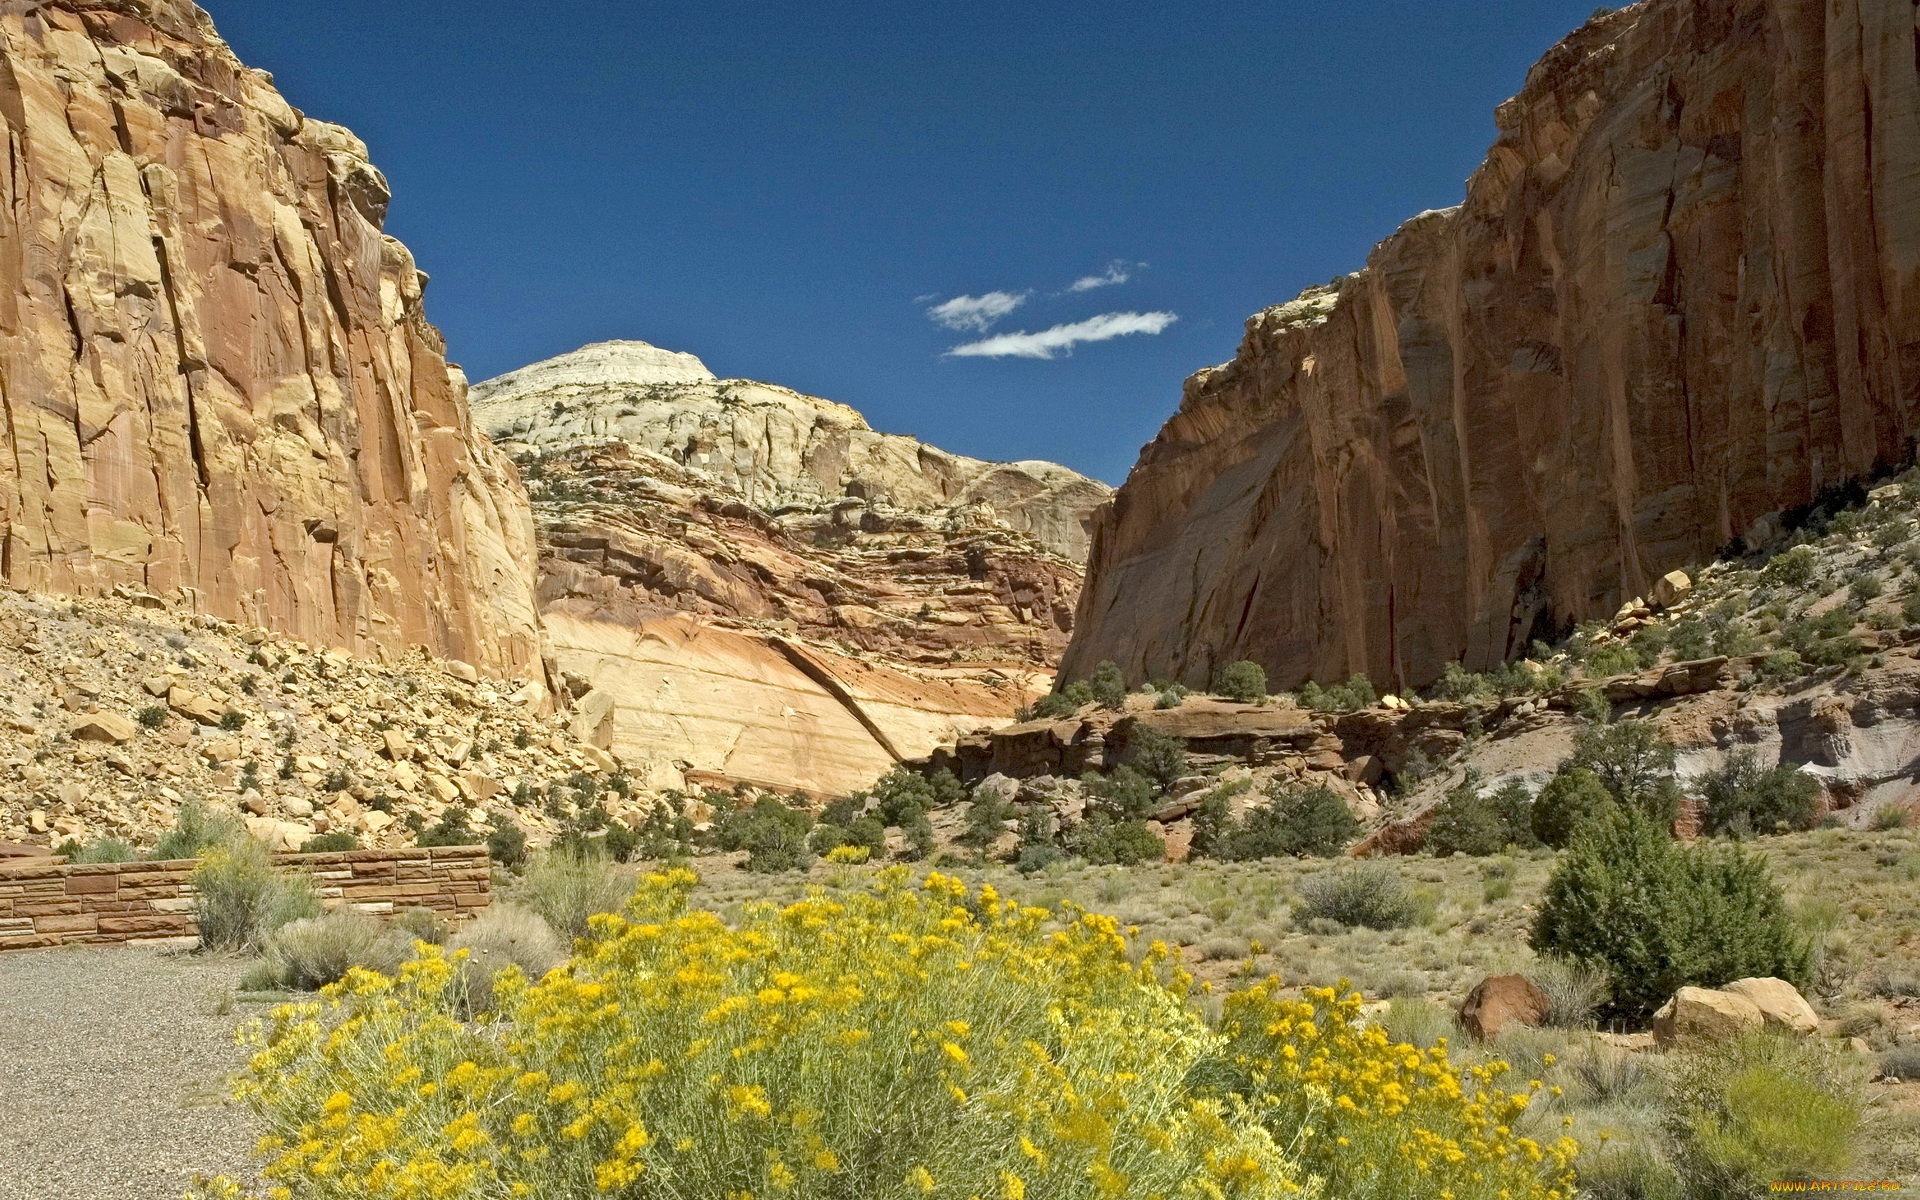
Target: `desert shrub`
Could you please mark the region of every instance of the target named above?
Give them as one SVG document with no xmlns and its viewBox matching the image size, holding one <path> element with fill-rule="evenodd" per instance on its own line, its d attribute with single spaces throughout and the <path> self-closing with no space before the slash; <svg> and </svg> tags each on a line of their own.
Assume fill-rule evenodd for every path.
<svg viewBox="0 0 1920 1200">
<path fill-rule="evenodd" d="M 1864 1121 L 1858 1071 L 1834 1049 L 1770 1031 L 1704 1047 L 1671 1063 L 1662 1121 L 1673 1159 L 1692 1196 L 1742 1200 L 1775 1194 L 1777 1183 L 1844 1179 L 1855 1164 Z"/>
<path fill-rule="evenodd" d="M 195 858 L 214 845 L 245 836 L 244 826 L 237 817 L 216 811 L 201 801 L 189 801 L 177 811 L 174 824 L 149 853 L 148 858 L 157 861 Z"/>
<path fill-rule="evenodd" d="M 1036 843 L 1022 844 L 1015 862 L 1015 869 L 1024 874 L 1033 874 L 1064 860 L 1065 854 L 1057 847 L 1049 843 Z"/>
<path fill-rule="evenodd" d="M 759 873 L 772 873 L 805 869 L 812 859 L 806 838 L 814 820 L 810 813 L 784 804 L 770 796 L 763 796 L 751 807 L 725 811 L 715 825 L 715 843 L 723 851 L 748 851 L 745 869 Z"/>
<path fill-rule="evenodd" d="M 1017 816 L 1014 805 L 1004 796 L 993 789 L 976 789 L 967 813 L 966 822 L 958 839 L 960 843 L 976 850 L 984 851 L 1006 832 L 1006 824 Z"/>
<path fill-rule="evenodd" d="M 1095 699 L 1090 687 L 1085 681 L 1077 681 L 1043 698 L 1033 706 L 1036 718 L 1059 719 L 1073 715 Z"/>
<path fill-rule="evenodd" d="M 300 990 L 314 990 L 344 978 L 349 969 L 356 967 L 391 975 L 412 955 L 412 939 L 402 932 L 389 928 L 373 916 L 341 909 L 332 913 L 290 921 L 272 934 L 263 950 L 266 969 L 278 986 Z"/>
<path fill-rule="evenodd" d="M 1732 753 L 1723 767 L 1703 775 L 1696 782 L 1705 803 L 1704 821 L 1709 833 L 1771 833 L 1810 829 L 1817 818 L 1818 781 L 1797 767 L 1783 764 L 1768 769 L 1761 766 L 1755 752 L 1743 748 Z"/>
<path fill-rule="evenodd" d="M 1350 1198 L 1451 1194 L 1458 1200 L 1541 1200 L 1570 1190 L 1571 1142 L 1540 1146 L 1515 1129 L 1532 1096 L 1503 1091 L 1496 1068 L 1456 1069 L 1442 1046 L 1422 1052 L 1360 1023 L 1361 998 L 1323 989 L 1289 1000 L 1268 983 L 1231 996 L 1211 1025 L 1161 947 L 1135 967 L 1112 919 L 1085 915 L 1066 924 L 935 875 L 917 889 L 892 870 L 864 892 L 749 908 L 735 926 L 685 906 L 691 873 L 659 875 L 570 967 L 533 983 L 511 971 L 497 981 L 498 1016 L 486 1025 L 461 1023 L 454 966 L 434 951 L 393 980 L 356 973 L 334 992 L 337 1014 L 292 1011 L 257 1031 L 244 1097 L 268 1127 L 263 1174 L 295 1200 L 335 1200 L 371 1194 L 648 1196 L 663 1179 L 685 1197 L 962 1198 L 1229 1197 L 1264 1200 L 1310 1191 Z"/>
<path fill-rule="evenodd" d="M 1612 794 L 1589 769 L 1562 767 L 1543 788 L 1531 807 L 1530 825 L 1533 835 L 1542 845 L 1562 849 L 1572 842 L 1579 832 L 1616 807 Z"/>
<path fill-rule="evenodd" d="M 877 816 L 872 814 L 863 814 L 854 818 L 849 826 L 824 824 L 816 825 L 808 838 L 809 845 L 815 855 L 824 857 L 846 847 L 856 847 L 866 850 L 868 859 L 884 855 L 886 846 L 886 829 Z"/>
<path fill-rule="evenodd" d="M 69 850 L 62 848 L 62 852 L 73 864 L 99 864 L 132 862 L 139 858 L 137 850 L 129 843 L 117 837 L 105 837 L 82 846 L 76 846 Z"/>
<path fill-rule="evenodd" d="M 1090 772 L 1082 778 L 1090 794 L 1094 810 L 1116 821 L 1138 821 L 1149 817 L 1161 804 L 1164 795 L 1147 775 L 1129 765 L 1123 764 L 1104 776 Z"/>
<path fill-rule="evenodd" d="M 1583 658 L 1583 664 L 1586 674 L 1593 679 L 1602 679 L 1637 672 L 1645 665 L 1638 651 L 1629 645 L 1621 643 L 1609 643 L 1590 650 Z"/>
<path fill-rule="evenodd" d="M 1397 873 L 1383 864 L 1368 862 L 1335 869 L 1304 881 L 1297 913 L 1301 919 L 1326 919 L 1351 927 L 1357 926 L 1381 930 L 1403 928 L 1422 923 L 1428 908 Z"/>
<path fill-rule="evenodd" d="M 1221 668 L 1214 678 L 1212 691 L 1216 694 L 1241 703 L 1260 703 L 1266 699 L 1268 686 L 1266 672 L 1259 664 L 1251 661 L 1240 660 Z"/>
<path fill-rule="evenodd" d="M 1809 547 L 1799 546 L 1774 556 L 1760 571 L 1760 582 L 1764 587 L 1801 587 L 1812 581 L 1816 567 L 1815 555 Z"/>
<path fill-rule="evenodd" d="M 1124 707 L 1128 689 L 1125 679 L 1116 663 L 1108 659 L 1098 664 L 1086 683 L 1091 698 L 1104 709 L 1119 710 Z"/>
<path fill-rule="evenodd" d="M 1527 977 L 1538 986 L 1548 999 L 1547 1025 L 1552 1028 L 1579 1030 L 1593 1028 L 1600 1009 L 1609 999 L 1609 979 L 1605 970 L 1589 962 L 1566 958 L 1546 957 L 1527 970 Z"/>
<path fill-rule="evenodd" d="M 589 919 L 594 915 L 618 911 L 633 889 L 633 877 L 601 856 L 552 849 L 533 858 L 513 896 L 516 901 L 539 915 L 556 934 L 569 939 L 585 937 L 589 931 Z"/>
<path fill-rule="evenodd" d="M 1532 827 L 1532 798 L 1523 784 L 1515 781 L 1490 792 L 1484 790 L 1477 780 L 1469 778 L 1449 793 L 1439 806 L 1425 836 L 1424 848 L 1437 855 L 1458 854 L 1481 857 L 1500 853 L 1511 845 L 1527 847 L 1536 842 Z"/>
<path fill-rule="evenodd" d="M 1097 814 L 1074 831 L 1069 843 L 1071 852 L 1091 864 L 1131 866 L 1165 859 L 1166 844 L 1139 819 L 1113 819 Z"/>
<path fill-rule="evenodd" d="M 360 849 L 359 839 L 352 834 L 342 831 L 316 835 L 303 841 L 299 848 L 301 853 L 341 853 Z"/>
<path fill-rule="evenodd" d="M 164 724 L 169 711 L 162 705 L 155 704 L 146 706 L 140 709 L 136 719 L 141 726 L 148 729 L 155 729 Z"/>
<path fill-rule="evenodd" d="M 1905 1045 L 1891 1048 L 1880 1055 L 1878 1060 L 1881 1073 L 1885 1078 L 1905 1082 L 1920 1081 L 1920 1045 Z"/>
<path fill-rule="evenodd" d="M 486 837 L 485 842 L 490 860 L 510 870 L 517 869 L 525 864 L 528 854 L 526 834 L 516 821 L 503 812 L 493 812 L 490 817 L 492 828 Z"/>
<path fill-rule="evenodd" d="M 1707 658 L 1713 652 L 1712 631 L 1706 622 L 1698 618 L 1689 618 L 1676 624 L 1670 634 L 1668 649 L 1676 661 L 1692 661 Z"/>
<path fill-rule="evenodd" d="M 1355 674 L 1343 683 L 1324 688 L 1311 680 L 1301 688 L 1298 699 L 1302 706 L 1317 712 L 1350 712 L 1369 707 L 1378 701 L 1378 694 L 1368 677 L 1363 674 Z"/>
<path fill-rule="evenodd" d="M 299 918 L 317 915 L 321 909 L 318 898 L 306 877 L 276 870 L 263 843 L 243 836 L 213 846 L 188 876 L 194 890 L 192 901 L 200 947 L 211 950 L 256 950 L 280 927 Z"/>
<path fill-rule="evenodd" d="M 407 906 L 394 911 L 391 922 L 392 926 L 407 939 L 409 947 L 413 941 L 423 941 L 436 945 L 444 943 L 447 938 L 447 930 L 439 915 L 431 909 L 419 906 Z"/>
<path fill-rule="evenodd" d="M 1457 660 L 1446 664 L 1440 677 L 1430 688 L 1428 694 L 1430 698 L 1445 701 L 1463 701 L 1484 698 L 1492 694 L 1493 688 L 1491 682 L 1486 675 L 1467 671 Z"/>
<path fill-rule="evenodd" d="M 901 856 L 910 861 L 923 861 L 933 854 L 936 844 L 936 835 L 927 812 L 918 806 L 911 806 L 902 812 L 898 824 L 909 844 Z"/>
<path fill-rule="evenodd" d="M 1714 987 L 1738 978 L 1774 976 L 1804 985 L 1811 971 L 1811 947 L 1797 928 L 1764 860 L 1735 846 L 1679 843 L 1664 826 L 1635 809 L 1619 807 L 1595 822 L 1580 835 L 1552 872 L 1530 936 L 1535 951 L 1590 963 L 1607 971 L 1613 1009 L 1625 1015 L 1649 1014 L 1683 985 Z"/>
<path fill-rule="evenodd" d="M 450 805 L 442 813 L 437 821 L 424 829 L 417 835 L 416 844 L 423 847 L 469 846 L 479 844 L 484 840 L 471 826 L 471 813 L 461 805 Z"/>
<path fill-rule="evenodd" d="M 495 1008 L 495 982 L 500 973 L 511 968 L 523 978 L 536 980 L 566 960 L 564 941 L 537 912 L 512 904 L 494 904 L 467 924 L 447 942 L 448 957 L 440 960 L 454 965 L 447 982 L 450 1007 L 460 1017 L 489 1012 Z"/>
<path fill-rule="evenodd" d="M 1128 737 L 1126 751 L 1126 763 L 1152 780 L 1162 789 L 1169 788 L 1187 772 L 1186 742 L 1151 726 L 1135 724 Z"/>
<path fill-rule="evenodd" d="M 1338 795 L 1323 786 L 1287 788 L 1270 786 L 1266 805 L 1251 808 L 1236 822 L 1229 810 L 1231 791 L 1217 791 L 1204 802 L 1196 824 L 1196 852 L 1227 862 L 1298 856 L 1328 857 L 1339 853 L 1358 833 L 1361 825 Z"/>
</svg>

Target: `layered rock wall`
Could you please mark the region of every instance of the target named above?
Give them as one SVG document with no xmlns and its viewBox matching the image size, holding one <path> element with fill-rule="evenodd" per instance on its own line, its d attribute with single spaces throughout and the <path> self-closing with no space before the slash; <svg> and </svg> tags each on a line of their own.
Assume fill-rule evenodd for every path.
<svg viewBox="0 0 1920 1200">
<path fill-rule="evenodd" d="M 1650 0 L 1595 19 L 1548 54 L 1497 116 L 1500 135 L 1459 208 L 1420 215 L 1375 250 L 1365 270 L 1253 318 L 1235 360 L 1189 379 L 1181 404 L 1100 520 L 1065 674 L 1080 675 L 1112 657 L 1132 675 L 1203 683 L 1218 665 L 1245 657 L 1265 664 L 1276 687 L 1363 671 L 1398 688 L 1430 682 L 1452 658 L 1484 670 L 1572 621 L 1609 614 L 1669 570 L 1710 556 L 1766 516 L 1911 456 L 1920 380 L 1920 41 L 1911 0 Z"/>
<path fill-rule="evenodd" d="M 595 345 L 475 386 L 475 415 L 527 468 L 540 534 L 539 595 L 552 665 L 579 705 L 581 732 L 616 752 L 641 786 L 660 789 L 743 783 L 831 796 L 865 786 L 894 764 L 980 728 L 1006 722 L 1047 688 L 1071 627 L 1081 570 L 1062 552 L 1084 547 L 1087 518 L 1110 489 L 1053 463 L 992 464 L 948 454 L 910 438 L 874 432 L 854 409 L 773 385 L 716 379 L 696 357 L 629 341 Z"/>
<path fill-rule="evenodd" d="M 533 591 L 531 518 L 511 464 L 469 426 L 464 382 L 422 312 L 424 277 L 403 245 L 381 233 L 389 189 L 359 140 L 342 128 L 306 118 L 221 43 L 205 13 L 186 0 L 53 0 L 0 3 L 0 119 L 6 123 L 0 186 L 0 470 L 0 575 L 14 585 L 88 595 L 123 585 L 181 596 L 207 612 L 361 652 L 387 655 L 415 644 L 501 674 L 538 667 Z"/>
</svg>

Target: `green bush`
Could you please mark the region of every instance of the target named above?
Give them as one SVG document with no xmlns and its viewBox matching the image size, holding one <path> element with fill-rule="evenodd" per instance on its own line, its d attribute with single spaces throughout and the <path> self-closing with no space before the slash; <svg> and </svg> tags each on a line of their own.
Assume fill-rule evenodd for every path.
<svg viewBox="0 0 1920 1200">
<path fill-rule="evenodd" d="M 470 812 L 461 805 L 451 805 L 444 810 L 436 823 L 424 829 L 417 835 L 416 844 L 423 847 L 471 846 L 481 843 L 484 839 L 472 828 Z"/>
<path fill-rule="evenodd" d="M 1697 781 L 1705 805 L 1704 820 L 1708 833 L 1742 835 L 1752 833 L 1766 834 L 1811 829 L 1817 818 L 1818 781 L 1797 767 L 1783 764 L 1765 769 L 1751 749 L 1733 751 L 1724 766 L 1703 776 Z"/>
<path fill-rule="evenodd" d="M 1090 772 L 1083 776 L 1082 782 L 1091 794 L 1093 809 L 1115 821 L 1138 821 L 1149 817 L 1162 803 L 1163 793 L 1148 776 L 1131 766 L 1123 764 L 1104 776 Z"/>
<path fill-rule="evenodd" d="M 1343 683 L 1324 688 L 1311 680 L 1303 686 L 1298 697 L 1301 705 L 1313 711 L 1339 713 L 1355 711 L 1369 707 L 1377 702 L 1378 694 L 1371 682 L 1364 674 L 1355 674 Z"/>
<path fill-rule="evenodd" d="M 1544 845 L 1558 849 L 1569 845 L 1579 832 L 1617 806 L 1612 795 L 1593 772 L 1586 769 L 1564 765 L 1543 788 L 1531 807 L 1530 826 L 1535 839 Z"/>
<path fill-rule="evenodd" d="M 1681 794 L 1674 773 L 1676 754 L 1674 747 L 1662 739 L 1650 721 L 1623 720 L 1616 723 L 1587 725 L 1576 733 L 1573 754 L 1562 766 L 1561 771 L 1584 769 L 1590 771 L 1616 802 L 1637 808 L 1660 821 L 1671 823 L 1677 814 Z"/>
<path fill-rule="evenodd" d="M 1812 581 L 1817 566 L 1813 550 L 1803 545 L 1774 556 L 1760 571 L 1760 583 L 1767 587 L 1801 587 Z"/>
<path fill-rule="evenodd" d="M 1428 693 L 1431 699 L 1446 701 L 1464 701 L 1485 698 L 1494 691 L 1491 682 L 1486 675 L 1466 671 L 1457 660 L 1446 664 L 1439 680 L 1433 684 Z"/>
<path fill-rule="evenodd" d="M 1472 856 L 1486 856 L 1500 853 L 1511 845 L 1526 847 L 1536 843 L 1532 825 L 1532 799 L 1524 784 L 1513 781 L 1494 791 L 1485 792 L 1477 780 L 1469 779 L 1451 791 L 1436 809 L 1434 819 L 1425 836 L 1424 849 L 1438 855 L 1460 854 Z"/>
<path fill-rule="evenodd" d="M 1304 882 L 1296 919 L 1326 919 L 1348 926 L 1385 930 L 1414 926 L 1427 918 L 1428 907 L 1395 871 L 1383 864 L 1367 862 L 1330 870 Z"/>
<path fill-rule="evenodd" d="M 936 836 L 927 812 L 918 806 L 911 806 L 902 812 L 898 825 L 909 843 L 902 857 L 910 861 L 924 861 L 933 854 L 936 844 Z"/>
<path fill-rule="evenodd" d="M 1829 1181 L 1847 1178 L 1857 1165 L 1863 1130 L 1862 1072 L 1837 1049 L 1769 1031 L 1707 1046 L 1673 1060 L 1663 1109 L 1663 1125 L 1674 1161 L 1692 1196 L 1747 1200 L 1778 1194 L 1775 1184 Z"/>
<path fill-rule="evenodd" d="M 1590 650 L 1582 659 L 1584 670 L 1591 679 L 1602 679 L 1638 672 L 1644 665 L 1640 655 L 1632 646 L 1620 643 L 1610 643 Z"/>
<path fill-rule="evenodd" d="M 516 901 L 539 915 L 556 934 L 569 939 L 583 938 L 589 933 L 589 918 L 600 913 L 617 912 L 634 890 L 635 878 L 602 857 L 553 848 L 533 858 L 513 896 Z"/>
<path fill-rule="evenodd" d="M 748 851 L 745 869 L 759 873 L 773 873 L 806 869 L 812 860 L 806 837 L 814 821 L 810 813 L 787 805 L 769 796 L 763 796 L 752 807 L 724 812 L 715 826 L 715 843 L 723 851 Z"/>
<path fill-rule="evenodd" d="M 1267 677 L 1264 668 L 1252 661 L 1242 660 L 1230 664 L 1219 671 L 1214 678 L 1212 691 L 1216 694 L 1241 703 L 1262 703 L 1267 697 Z"/>
<path fill-rule="evenodd" d="M 169 711 L 162 705 L 155 704 L 143 707 L 137 714 L 137 721 L 143 728 L 152 729 L 160 727 L 165 721 Z"/>
<path fill-rule="evenodd" d="M 1059 719 L 1071 716 L 1096 699 L 1087 682 L 1077 681 L 1043 698 L 1034 706 L 1034 713 L 1037 718 Z"/>
<path fill-rule="evenodd" d="M 147 855 L 150 860 L 163 861 L 198 857 L 212 846 L 246 836 L 244 826 L 237 817 L 215 811 L 201 801 L 189 801 L 177 811 L 174 824 Z"/>
<path fill-rule="evenodd" d="M 258 950 L 276 930 L 296 919 L 318 915 L 320 902 L 308 879 L 275 869 L 265 845 L 244 835 L 210 847 L 188 877 L 194 890 L 192 901 L 200 947 L 210 950 Z"/>
<path fill-rule="evenodd" d="M 122 863 L 136 861 L 140 856 L 131 844 L 120 838 L 106 837 L 82 846 L 70 842 L 57 849 L 56 853 L 65 856 L 71 864 Z"/>
<path fill-rule="evenodd" d="M 1223 861 L 1245 861 L 1298 856 L 1328 857 L 1338 854 L 1358 833 L 1361 826 L 1343 801 L 1327 787 L 1286 788 L 1277 784 L 1269 785 L 1265 804 L 1251 807 L 1236 820 L 1232 811 L 1233 797 L 1246 789 L 1246 784 L 1218 787 L 1205 798 L 1194 820 L 1193 854 Z"/>
<path fill-rule="evenodd" d="M 359 839 L 348 832 L 331 832 L 306 839 L 299 848 L 301 853 L 335 853 L 352 851 L 360 849 Z"/>
<path fill-rule="evenodd" d="M 1165 859 L 1166 843 L 1139 820 L 1115 820 L 1097 813 L 1077 829 L 1070 840 L 1070 851 L 1090 864 L 1131 866 Z"/>
<path fill-rule="evenodd" d="M 1118 665 L 1109 659 L 1098 664 L 1086 683 L 1091 699 L 1105 709 L 1118 711 L 1123 708 L 1129 690 L 1125 679 Z"/>
<path fill-rule="evenodd" d="M 967 813 L 966 822 L 958 839 L 961 844 L 983 852 L 1006 832 L 1006 824 L 1017 816 L 1014 805 L 997 791 L 976 789 Z"/>
<path fill-rule="evenodd" d="M 489 858 L 495 863 L 510 870 L 517 869 L 526 863 L 528 853 L 527 840 L 524 830 L 507 814 L 495 811 L 490 817 L 492 828 L 485 840 Z"/>
<path fill-rule="evenodd" d="M 1738 978 L 1775 976 L 1804 986 L 1811 972 L 1811 945 L 1796 929 L 1786 904 L 1763 859 L 1732 846 L 1702 844 L 1690 847 L 1674 839 L 1666 827 L 1635 808 L 1611 809 L 1581 833 L 1553 870 L 1530 936 L 1535 951 L 1589 963 L 1607 970 L 1614 1011 L 1627 1016 L 1648 1015 L 1683 985 L 1715 987 Z"/>
<path fill-rule="evenodd" d="M 1135 723 L 1128 736 L 1126 748 L 1126 763 L 1155 782 L 1162 789 L 1167 789 L 1187 773 L 1186 742 L 1151 726 Z"/>
</svg>

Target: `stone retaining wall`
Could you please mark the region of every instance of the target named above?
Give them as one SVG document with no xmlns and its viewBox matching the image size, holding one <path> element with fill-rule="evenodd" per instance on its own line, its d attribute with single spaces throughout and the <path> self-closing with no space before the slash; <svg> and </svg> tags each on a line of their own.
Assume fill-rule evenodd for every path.
<svg viewBox="0 0 1920 1200">
<path fill-rule="evenodd" d="M 59 859 L 38 859 L 10 864 L 0 859 L 0 951 L 65 945 L 135 942 L 195 935 L 190 875 L 197 859 L 107 864 L 71 864 Z M 427 907 L 452 920 L 471 916 L 490 901 L 490 864 L 484 847 L 472 846 L 274 855 L 275 864 L 310 875 L 327 908 L 350 907 L 379 914 L 406 907 Z"/>
</svg>

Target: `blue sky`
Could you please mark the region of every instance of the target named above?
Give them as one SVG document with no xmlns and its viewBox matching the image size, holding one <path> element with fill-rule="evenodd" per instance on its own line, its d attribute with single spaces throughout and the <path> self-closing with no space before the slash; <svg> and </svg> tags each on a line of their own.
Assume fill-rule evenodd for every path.
<svg viewBox="0 0 1920 1200">
<path fill-rule="evenodd" d="M 700 355 L 719 375 L 773 381 L 857 406 L 876 427 L 990 459 L 1051 458 L 1117 483 L 1178 402 L 1185 375 L 1231 357 L 1247 315 L 1362 264 L 1369 247 L 1418 210 L 1455 204 L 1493 136 L 1492 107 L 1518 90 L 1528 66 L 1593 10 L 1591 0 L 1346 0 L 1330 3 L 1133 0 L 947 4 L 677 0 L 422 4 L 402 0 L 205 0 L 222 32 L 248 64 L 270 70 L 296 107 L 359 132 L 396 189 L 389 225 L 433 277 L 427 306 L 475 380 L 600 339 L 635 338 Z"/>
</svg>

